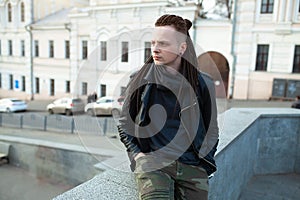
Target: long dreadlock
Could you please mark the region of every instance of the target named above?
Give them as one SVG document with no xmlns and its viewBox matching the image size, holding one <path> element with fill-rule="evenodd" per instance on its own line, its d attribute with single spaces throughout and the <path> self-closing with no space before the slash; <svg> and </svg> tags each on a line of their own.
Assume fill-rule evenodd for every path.
<svg viewBox="0 0 300 200">
<path fill-rule="evenodd" d="M 182 56 L 181 63 L 181 67 L 179 71 L 187 80 L 190 84 L 196 94 L 198 93 L 197 88 L 199 83 L 198 78 L 198 72 L 197 65 L 198 67 L 198 62 L 195 50 L 188 31 L 192 27 L 192 22 L 179 16 L 167 14 L 162 16 L 156 21 L 155 25 L 156 27 L 163 26 L 171 26 L 175 28 L 175 30 L 187 36 L 186 37 L 187 48 Z M 153 58 L 154 57 L 150 56 L 139 71 L 134 77 L 131 83 L 134 86 L 139 85 L 143 85 L 143 79 L 147 73 L 154 62 Z M 130 100 L 136 102 L 137 112 L 141 103 L 140 97 L 143 87 L 135 91 L 131 91 L 129 87 L 128 95 L 131 95 Z"/>
</svg>

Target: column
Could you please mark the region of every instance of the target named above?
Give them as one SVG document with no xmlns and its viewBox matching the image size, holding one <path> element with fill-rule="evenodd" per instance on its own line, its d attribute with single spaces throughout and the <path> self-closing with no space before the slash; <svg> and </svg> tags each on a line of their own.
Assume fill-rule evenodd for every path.
<svg viewBox="0 0 300 200">
<path fill-rule="evenodd" d="M 279 12 L 279 17 L 278 21 L 280 22 L 284 22 L 285 15 L 286 5 L 286 0 L 281 0 L 280 3 L 279 9 L 280 7 Z"/>
<path fill-rule="evenodd" d="M 286 22 L 290 22 L 292 21 L 293 11 L 293 2 L 295 1 L 291 0 L 287 0 L 288 4 L 287 2 L 286 16 L 285 20 Z"/>
</svg>

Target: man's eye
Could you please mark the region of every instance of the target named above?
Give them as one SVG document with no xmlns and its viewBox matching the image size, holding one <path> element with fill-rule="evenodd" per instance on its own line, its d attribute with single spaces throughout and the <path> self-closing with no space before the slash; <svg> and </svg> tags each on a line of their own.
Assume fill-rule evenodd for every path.
<svg viewBox="0 0 300 200">
<path fill-rule="evenodd" d="M 162 46 L 166 46 L 168 44 L 164 42 L 160 42 L 159 45 Z"/>
</svg>

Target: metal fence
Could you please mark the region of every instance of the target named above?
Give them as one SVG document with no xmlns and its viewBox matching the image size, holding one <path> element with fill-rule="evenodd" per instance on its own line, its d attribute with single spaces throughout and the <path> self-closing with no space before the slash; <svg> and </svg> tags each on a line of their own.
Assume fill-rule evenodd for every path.
<svg viewBox="0 0 300 200">
<path fill-rule="evenodd" d="M 109 135 L 113 135 L 117 134 L 117 129 L 115 119 L 112 117 L 93 117 L 85 115 L 63 116 L 65 115 L 44 115 L 36 113 L 0 113 L 0 126 L 4 127 L 21 128 L 25 128 L 38 130 L 58 132 L 73 133 L 83 133 L 92 134 Z"/>
</svg>

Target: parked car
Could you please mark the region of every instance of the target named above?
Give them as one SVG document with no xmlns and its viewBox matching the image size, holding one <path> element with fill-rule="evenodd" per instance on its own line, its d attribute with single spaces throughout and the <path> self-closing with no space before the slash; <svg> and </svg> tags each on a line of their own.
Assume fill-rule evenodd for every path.
<svg viewBox="0 0 300 200">
<path fill-rule="evenodd" d="M 85 112 L 92 116 L 103 115 L 110 115 L 117 116 L 120 114 L 124 100 L 124 97 L 115 98 L 111 96 L 100 97 L 96 102 L 88 103 L 85 107 Z"/>
<path fill-rule="evenodd" d="M 79 98 L 62 98 L 58 99 L 48 105 L 47 106 L 47 110 L 49 113 L 50 114 L 56 114 L 54 113 L 62 114 L 71 115 L 75 113 L 79 113 L 84 112 L 84 102 Z"/>
<path fill-rule="evenodd" d="M 9 112 L 26 111 L 27 109 L 27 103 L 25 101 L 15 98 L 4 98 L 0 100 L 0 112 Z"/>
</svg>

